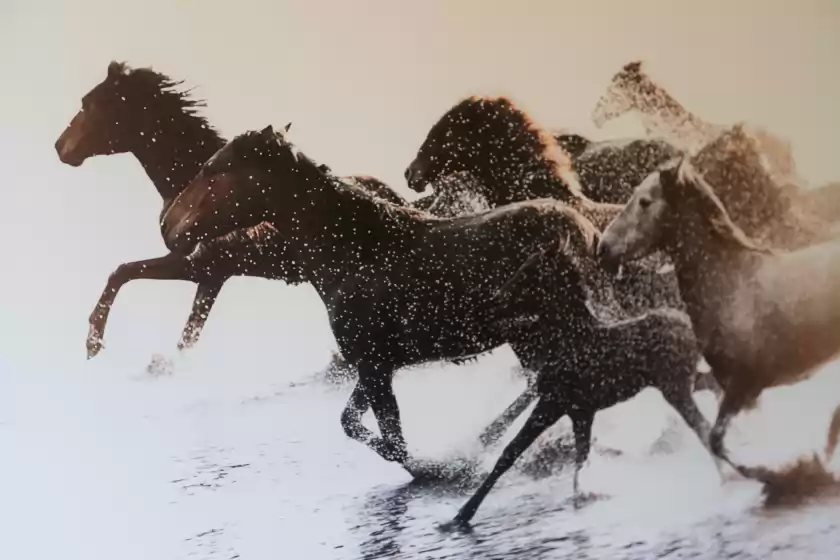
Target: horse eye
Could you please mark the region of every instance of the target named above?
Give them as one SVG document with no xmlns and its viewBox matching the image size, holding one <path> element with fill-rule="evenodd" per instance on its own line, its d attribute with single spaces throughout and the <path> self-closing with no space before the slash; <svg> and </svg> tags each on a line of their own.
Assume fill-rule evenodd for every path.
<svg viewBox="0 0 840 560">
<path fill-rule="evenodd" d="M 651 205 L 652 201 L 651 199 L 647 198 L 643 198 L 639 200 L 639 204 L 642 209 L 646 209 Z"/>
</svg>

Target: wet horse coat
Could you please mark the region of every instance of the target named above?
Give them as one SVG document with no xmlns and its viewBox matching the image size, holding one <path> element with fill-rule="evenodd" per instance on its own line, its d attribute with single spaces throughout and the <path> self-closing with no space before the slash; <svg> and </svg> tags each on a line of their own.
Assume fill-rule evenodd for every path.
<svg viewBox="0 0 840 560">
<path fill-rule="evenodd" d="M 488 313 L 486 302 L 534 251 L 573 228 L 580 228 L 580 215 L 558 201 L 540 200 L 513 204 L 481 214 L 452 219 L 436 219 L 424 213 L 383 203 L 323 170 L 270 128 L 241 135 L 215 155 L 169 210 L 164 220 L 166 235 L 173 247 L 185 248 L 226 233 L 223 228 L 246 228 L 267 220 L 294 249 L 307 277 L 327 307 L 331 328 L 348 363 L 358 367 L 359 381 L 341 418 L 348 435 L 362 441 L 386 459 L 406 464 L 408 453 L 401 428 L 398 406 L 392 388 L 392 375 L 398 368 L 431 360 L 448 359 L 485 352 L 506 342 L 506 336 Z M 361 414 L 370 406 L 377 418 L 382 436 L 377 438 L 361 424 Z M 230 216 L 226 223 L 214 218 L 217 211 Z"/>
<path fill-rule="evenodd" d="M 622 213 L 604 232 L 598 250 L 601 259 L 610 266 L 641 257 L 655 250 L 665 250 L 674 261 L 680 289 L 703 353 L 725 393 L 710 441 L 717 455 L 727 460 L 722 441 L 731 420 L 741 410 L 754 406 L 763 389 L 800 382 L 840 352 L 840 242 L 813 245 L 778 255 L 752 241 L 733 222 L 712 186 L 682 158 L 642 182 Z M 746 476 L 754 476 L 759 471 L 738 467 Z"/>
</svg>

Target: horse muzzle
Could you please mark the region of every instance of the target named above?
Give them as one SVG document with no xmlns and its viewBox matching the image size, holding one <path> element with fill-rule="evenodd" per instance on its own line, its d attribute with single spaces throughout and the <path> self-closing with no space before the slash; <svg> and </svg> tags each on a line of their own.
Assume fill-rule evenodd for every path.
<svg viewBox="0 0 840 560">
<path fill-rule="evenodd" d="M 422 172 L 412 163 L 405 171 L 404 175 L 407 183 L 410 189 L 418 193 L 422 193 L 425 189 L 427 182 L 424 178 Z"/>
<path fill-rule="evenodd" d="M 601 267 L 606 271 L 614 274 L 618 272 L 622 263 L 622 255 L 616 249 L 615 239 L 611 236 L 603 235 L 598 243 L 595 256 Z"/>
<path fill-rule="evenodd" d="M 86 158 L 78 153 L 79 142 L 72 137 L 67 138 L 63 135 L 55 142 L 55 148 L 60 161 L 65 164 L 75 167 L 79 167 L 84 162 Z"/>
</svg>

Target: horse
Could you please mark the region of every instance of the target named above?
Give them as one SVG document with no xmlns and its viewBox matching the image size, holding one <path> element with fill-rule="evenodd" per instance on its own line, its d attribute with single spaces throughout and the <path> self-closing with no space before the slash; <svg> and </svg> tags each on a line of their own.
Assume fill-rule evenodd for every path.
<svg viewBox="0 0 840 560">
<path fill-rule="evenodd" d="M 150 68 L 133 68 L 124 63 L 113 61 L 108 66 L 106 78 L 82 97 L 82 107 L 54 144 L 61 162 L 77 168 L 91 157 L 130 153 L 138 160 L 162 199 L 161 219 L 178 195 L 208 159 L 227 143 L 199 111 L 206 103 L 180 87 L 184 84 Z M 289 284 L 297 284 L 303 281 L 300 270 L 283 241 L 265 227 L 250 233 L 261 239 L 259 244 L 245 242 L 236 257 L 214 251 L 216 244 L 206 244 L 199 255 L 195 255 L 184 279 L 198 284 L 191 312 L 178 343 L 178 350 L 185 350 L 195 345 L 223 284 L 232 276 L 251 276 L 282 280 Z M 90 331 L 87 343 L 87 354 L 89 359 L 99 354 L 110 308 L 120 287 L 136 267 L 136 262 L 119 266 L 111 275 L 106 288 L 90 318 Z M 347 178 L 394 204 L 406 205 L 406 200 L 379 180 L 367 175 Z M 335 356 L 328 368 L 338 372 L 347 373 L 339 355 Z M 274 246 L 269 250 L 269 239 Z M 254 253 L 259 245 L 260 254 Z"/>
<path fill-rule="evenodd" d="M 658 388 L 666 400 L 693 430 L 708 450 L 710 426 L 692 398 L 692 385 L 699 353 L 690 321 L 684 313 L 668 309 L 653 310 L 640 316 L 616 322 L 605 322 L 595 316 L 586 304 L 585 280 L 595 263 L 593 255 L 598 236 L 594 228 L 568 232 L 566 242 L 554 242 L 531 257 L 502 288 L 495 298 L 500 319 L 511 319 L 511 346 L 530 359 L 528 366 L 537 371 L 537 404 L 520 431 L 505 448 L 493 469 L 455 517 L 454 524 L 468 524 L 493 486 L 542 433 L 567 414 L 571 418 L 576 450 L 573 489 L 575 507 L 579 502 L 579 474 L 590 453 L 593 421 L 597 412 L 632 398 L 645 388 Z M 563 298 L 533 306 L 542 299 L 537 291 L 550 279 L 556 284 L 554 293 L 563 294 Z M 516 320 L 524 314 L 535 317 L 528 323 Z"/>
<path fill-rule="evenodd" d="M 688 110 L 645 72 L 642 61 L 638 60 L 625 64 L 612 78 L 606 92 L 598 100 L 592 113 L 592 121 L 600 129 L 607 122 L 633 111 L 638 112 L 647 135 L 668 139 L 673 144 L 690 153 L 695 152 L 719 135 L 726 127 L 709 123 Z M 750 126 L 750 132 L 759 144 L 764 164 L 775 180 L 782 184 L 798 184 L 802 182 L 797 173 L 790 143 L 757 126 Z"/>
<path fill-rule="evenodd" d="M 666 166 L 641 183 L 621 214 L 605 230 L 597 248 L 598 258 L 608 269 L 658 250 L 665 251 L 675 264 L 680 290 L 703 353 L 724 393 L 710 440 L 713 452 L 747 476 L 762 479 L 761 470 L 736 465 L 730 461 L 723 443 L 729 423 L 740 411 L 753 408 L 764 389 L 801 382 L 840 353 L 840 301 L 836 296 L 840 287 L 840 242 L 828 242 L 781 253 L 762 245 L 747 236 L 730 217 L 716 191 L 684 156 Z"/>
<path fill-rule="evenodd" d="M 765 245 L 778 249 L 794 249 L 830 239 L 834 235 L 832 223 L 811 210 L 808 205 L 802 203 L 803 199 L 792 191 L 779 185 L 761 162 L 761 153 L 759 145 L 743 124 L 739 123 L 725 130 L 696 153 L 690 156 L 690 162 L 713 187 L 733 221 L 751 238 Z"/>
<path fill-rule="evenodd" d="M 233 232 L 267 224 L 292 247 L 307 281 L 313 285 L 327 308 L 331 329 L 348 364 L 358 370 L 358 380 L 340 419 L 347 436 L 362 442 L 386 460 L 397 462 L 417 475 L 416 464 L 410 462 L 391 381 L 396 369 L 424 362 L 478 355 L 508 342 L 497 324 L 486 317 L 486 302 L 521 265 L 524 258 L 578 223 L 567 204 L 548 199 L 520 202 L 479 214 L 450 219 L 438 218 L 416 209 L 394 206 L 337 177 L 296 149 L 284 136 L 270 126 L 260 131 L 250 131 L 235 138 L 206 162 L 201 171 L 170 206 L 161 224 L 170 254 L 137 271 L 137 279 L 147 274 L 180 279 L 184 264 L 195 247 Z M 372 407 L 382 434 L 378 438 L 361 424 L 361 415 Z"/>
<path fill-rule="evenodd" d="M 420 192 L 430 183 L 439 182 L 443 177 L 466 173 L 477 181 L 466 185 L 494 207 L 516 201 L 544 197 L 555 198 L 578 210 L 599 228 L 604 228 L 622 205 L 593 202 L 583 191 L 572 159 L 558 146 L 557 137 L 568 132 L 550 133 L 508 98 L 473 96 L 462 100 L 449 109 L 431 128 L 413 160 L 406 168 L 405 176 L 410 188 Z M 622 314 L 611 313 L 606 317 L 636 316 L 652 308 L 663 306 L 680 309 L 683 304 L 679 297 L 675 277 L 669 272 L 659 273 L 667 263 L 652 257 L 649 263 L 612 280 L 611 288 L 615 291 Z M 513 420 L 527 408 L 535 394 L 530 386 L 479 438 L 486 445 L 495 441 Z M 583 161 L 611 160 L 617 167 L 626 157 L 620 153 L 636 155 L 636 148 L 615 150 L 589 142 L 579 158 L 588 158 L 587 152 L 598 155 Z M 672 153 L 665 143 L 651 144 L 654 162 L 663 159 L 660 150 L 671 157 Z M 638 177 L 638 170 L 628 163 L 630 177 Z M 579 139 L 568 143 L 583 144 Z"/>
<path fill-rule="evenodd" d="M 469 186 L 493 208 L 514 202 L 546 197 L 556 199 L 576 209 L 599 228 L 604 228 L 620 210 L 622 205 L 596 202 L 585 195 L 570 157 L 560 148 L 555 137 L 506 97 L 471 96 L 462 100 L 443 115 L 430 130 L 412 162 L 406 167 L 405 176 L 410 188 L 418 192 L 450 175 L 467 173 L 474 180 Z M 621 290 L 622 305 L 631 307 L 633 312 L 659 305 L 681 306 L 674 279 L 654 273 L 643 275 L 640 267 L 635 273 L 624 275 L 615 288 Z"/>
</svg>

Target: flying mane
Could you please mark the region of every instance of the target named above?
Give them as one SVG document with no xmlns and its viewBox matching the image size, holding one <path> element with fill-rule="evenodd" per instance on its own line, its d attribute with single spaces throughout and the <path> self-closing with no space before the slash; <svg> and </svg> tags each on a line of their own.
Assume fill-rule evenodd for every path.
<svg viewBox="0 0 840 560">
<path fill-rule="evenodd" d="M 220 140 L 220 144 L 224 143 L 218 130 L 212 126 L 200 110 L 206 107 L 206 100 L 193 97 L 193 88 L 183 89 L 184 80 L 175 80 L 165 74 L 155 71 L 151 67 L 133 68 L 125 62 L 112 61 L 108 68 L 108 74 L 117 86 L 121 76 L 130 81 L 132 93 L 155 100 L 156 106 L 173 114 L 180 113 L 194 117 L 194 121 L 199 127 L 215 134 Z"/>
<path fill-rule="evenodd" d="M 711 186 L 691 165 L 681 159 L 676 159 L 660 172 L 679 189 L 672 189 L 664 188 L 663 191 L 669 204 L 677 207 L 684 205 L 697 209 L 704 220 L 710 225 L 713 232 L 721 239 L 749 251 L 767 254 L 775 254 L 772 250 L 751 239 L 730 217 L 724 205 Z"/>
<path fill-rule="evenodd" d="M 507 97 L 471 96 L 459 102 L 444 114 L 430 130 L 414 161 L 409 169 L 417 172 L 419 179 L 417 183 L 434 182 L 445 176 L 462 171 L 469 171 L 486 187 L 490 202 L 495 206 L 528 198 L 552 197 L 567 200 L 584 198 L 571 158 L 561 147 L 554 136 L 536 123 L 530 115 L 519 108 Z"/>
</svg>

